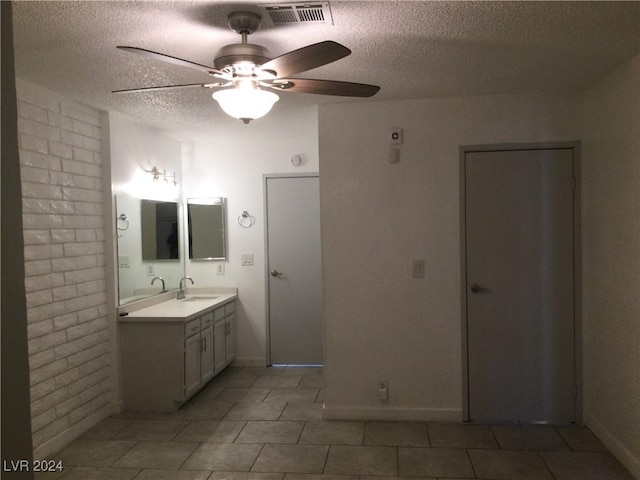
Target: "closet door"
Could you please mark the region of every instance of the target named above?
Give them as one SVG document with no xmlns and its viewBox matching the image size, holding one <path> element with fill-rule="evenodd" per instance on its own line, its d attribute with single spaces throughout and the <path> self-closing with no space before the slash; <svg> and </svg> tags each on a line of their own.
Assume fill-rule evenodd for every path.
<svg viewBox="0 0 640 480">
<path fill-rule="evenodd" d="M 469 420 L 568 423 L 575 420 L 574 234 L 573 203 L 573 149 L 549 149 L 478 152 L 466 152 L 465 159 L 466 294 L 467 307 Z"/>
</svg>

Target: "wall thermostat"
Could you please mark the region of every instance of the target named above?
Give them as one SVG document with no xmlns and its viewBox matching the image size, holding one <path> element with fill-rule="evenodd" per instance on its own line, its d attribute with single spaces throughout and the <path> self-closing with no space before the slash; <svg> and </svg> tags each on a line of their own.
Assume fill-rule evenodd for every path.
<svg viewBox="0 0 640 480">
<path fill-rule="evenodd" d="M 401 144 L 402 142 L 402 129 L 398 128 L 391 128 L 389 136 L 391 144 Z"/>
<path fill-rule="evenodd" d="M 301 165 L 302 163 L 302 159 L 300 155 L 293 155 L 291 158 L 291 164 L 296 167 Z"/>
</svg>

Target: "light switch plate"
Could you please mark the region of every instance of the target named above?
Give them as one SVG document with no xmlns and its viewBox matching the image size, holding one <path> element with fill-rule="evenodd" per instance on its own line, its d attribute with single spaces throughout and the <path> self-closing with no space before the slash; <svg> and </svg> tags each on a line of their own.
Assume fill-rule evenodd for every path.
<svg viewBox="0 0 640 480">
<path fill-rule="evenodd" d="M 425 276 L 425 261 L 423 260 L 414 260 L 412 266 L 413 279 L 414 278 L 424 278 Z"/>
<path fill-rule="evenodd" d="M 243 253 L 241 257 L 241 262 L 242 266 L 252 266 L 254 263 L 253 254 L 251 253 Z"/>
</svg>

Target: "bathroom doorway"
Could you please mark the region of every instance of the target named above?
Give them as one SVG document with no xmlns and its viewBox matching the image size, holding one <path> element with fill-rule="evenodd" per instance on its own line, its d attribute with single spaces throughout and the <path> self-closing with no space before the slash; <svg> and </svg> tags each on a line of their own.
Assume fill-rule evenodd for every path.
<svg viewBox="0 0 640 480">
<path fill-rule="evenodd" d="M 269 365 L 319 365 L 323 364 L 322 347 L 322 313 L 320 235 L 319 180 L 317 174 L 298 176 L 266 176 L 265 181 L 267 278 L 267 360 Z"/>
</svg>

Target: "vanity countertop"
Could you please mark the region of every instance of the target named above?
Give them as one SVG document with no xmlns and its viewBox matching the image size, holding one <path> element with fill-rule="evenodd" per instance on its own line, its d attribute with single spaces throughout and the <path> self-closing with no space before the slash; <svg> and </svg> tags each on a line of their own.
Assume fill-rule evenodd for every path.
<svg viewBox="0 0 640 480">
<path fill-rule="evenodd" d="M 176 322 L 183 322 L 191 320 L 207 312 L 215 309 L 237 298 L 237 292 L 233 291 L 216 292 L 198 291 L 188 291 L 185 298 L 180 300 L 176 299 L 175 294 L 158 302 L 151 305 L 146 305 L 139 308 L 130 308 L 124 309 L 119 312 L 119 322 L 159 321 Z"/>
</svg>

